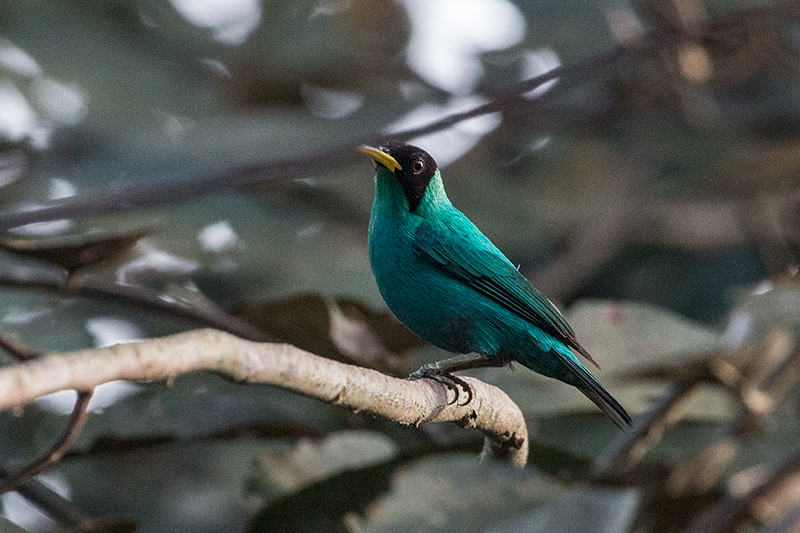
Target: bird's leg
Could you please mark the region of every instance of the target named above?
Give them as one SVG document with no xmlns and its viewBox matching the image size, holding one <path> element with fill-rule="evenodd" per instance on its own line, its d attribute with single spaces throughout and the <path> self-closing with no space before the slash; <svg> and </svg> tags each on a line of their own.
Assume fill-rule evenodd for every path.
<svg viewBox="0 0 800 533">
<path fill-rule="evenodd" d="M 455 393 L 453 401 L 447 403 L 457 403 L 459 396 L 458 386 L 462 388 L 467 395 L 467 399 L 465 403 L 458 405 L 466 405 L 470 403 L 473 397 L 472 387 L 462 379 L 453 375 L 451 373 L 471 369 L 485 367 L 502 366 L 501 362 L 478 353 L 470 353 L 466 354 L 459 354 L 454 357 L 425 365 L 410 375 L 407 380 L 412 381 L 424 378 L 428 378 L 444 385 Z"/>
</svg>

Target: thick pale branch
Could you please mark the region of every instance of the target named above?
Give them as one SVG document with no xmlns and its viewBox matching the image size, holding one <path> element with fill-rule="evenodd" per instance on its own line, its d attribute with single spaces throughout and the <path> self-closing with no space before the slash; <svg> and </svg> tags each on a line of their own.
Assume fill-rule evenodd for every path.
<svg viewBox="0 0 800 533">
<path fill-rule="evenodd" d="M 467 406 L 447 405 L 447 388 L 430 380 L 408 381 L 387 376 L 375 371 L 319 357 L 290 345 L 250 342 L 218 330 L 204 329 L 137 343 L 67 353 L 51 354 L 32 362 L 0 369 L 0 409 L 7 409 L 26 404 L 46 394 L 65 389 L 89 390 L 103 383 L 116 380 L 149 381 L 171 380 L 186 373 L 203 370 L 220 372 L 242 382 L 271 384 L 328 402 L 342 405 L 355 411 L 364 411 L 407 425 L 435 422 L 452 421 L 463 427 L 476 427 L 486 435 L 484 456 L 506 459 L 519 466 L 526 464 L 528 449 L 526 424 L 518 407 L 501 390 L 474 379 L 465 378 L 473 388 L 475 398 Z"/>
</svg>

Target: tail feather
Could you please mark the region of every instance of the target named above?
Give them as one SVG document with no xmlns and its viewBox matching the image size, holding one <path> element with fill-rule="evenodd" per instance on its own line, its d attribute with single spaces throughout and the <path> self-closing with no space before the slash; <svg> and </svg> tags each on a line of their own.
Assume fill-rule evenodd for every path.
<svg viewBox="0 0 800 533">
<path fill-rule="evenodd" d="M 576 342 L 574 348 L 591 363 L 599 370 L 601 370 L 600 366 L 583 346 Z"/>
<path fill-rule="evenodd" d="M 623 431 L 627 431 L 632 425 L 631 418 L 625 410 L 617 401 L 577 360 L 562 355 L 561 360 L 571 371 L 577 382 L 573 384 L 588 398 L 596 405 Z"/>
</svg>

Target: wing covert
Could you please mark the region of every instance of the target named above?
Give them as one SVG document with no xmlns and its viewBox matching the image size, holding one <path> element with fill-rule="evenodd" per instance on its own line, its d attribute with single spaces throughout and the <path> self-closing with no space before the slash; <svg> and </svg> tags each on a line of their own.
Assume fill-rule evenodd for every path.
<svg viewBox="0 0 800 533">
<path fill-rule="evenodd" d="M 435 264 L 452 277 L 488 297 L 512 312 L 580 353 L 596 366 L 596 362 L 578 342 L 572 329 L 554 305 L 535 288 L 471 221 L 454 208 L 455 216 L 448 217 L 447 227 L 440 227 L 426 221 L 419 226 L 416 233 L 416 246 L 423 258 Z"/>
</svg>

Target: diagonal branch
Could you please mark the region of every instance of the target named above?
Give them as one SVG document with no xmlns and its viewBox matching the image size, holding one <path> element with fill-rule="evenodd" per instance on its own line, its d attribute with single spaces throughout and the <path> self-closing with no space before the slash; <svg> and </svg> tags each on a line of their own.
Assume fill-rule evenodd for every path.
<svg viewBox="0 0 800 533">
<path fill-rule="evenodd" d="M 80 434 L 89 416 L 88 406 L 94 391 L 79 392 L 67 427 L 62 435 L 56 443 L 42 456 L 18 471 L 10 474 L 0 481 L 0 495 L 15 489 L 21 484 L 34 477 L 59 461 L 70 448 Z"/>
<path fill-rule="evenodd" d="M 796 505 L 798 500 L 798 496 L 796 488 L 800 479 L 800 454 L 796 454 L 773 471 L 769 477 L 742 495 L 729 495 L 694 519 L 682 533 L 713 533 L 733 531 L 754 517 L 764 518 L 763 513 L 759 513 L 759 507 L 773 507 L 772 511 L 781 510 L 785 507 Z"/>
<path fill-rule="evenodd" d="M 621 433 L 595 461 L 592 469 L 591 476 L 593 480 L 603 480 L 625 471 L 633 466 L 654 445 L 658 442 L 666 429 L 679 420 L 681 407 L 697 385 L 702 380 L 685 379 L 673 383 L 665 395 L 652 407 L 637 419 L 635 427 L 628 433 Z"/>
<path fill-rule="evenodd" d="M 23 362 L 35 359 L 41 355 L 37 352 L 31 350 L 14 339 L 0 334 L 0 349 L 8 354 L 19 362 Z"/>
<path fill-rule="evenodd" d="M 142 183 L 108 189 L 89 196 L 74 197 L 50 203 L 34 209 L 14 209 L 0 212 L 0 231 L 26 224 L 68 218 L 81 218 L 119 213 L 176 202 L 181 202 L 216 193 L 233 191 L 248 186 L 269 181 L 292 179 L 311 172 L 318 172 L 356 158 L 355 149 L 358 145 L 379 142 L 387 138 L 385 134 L 376 132 L 359 139 L 351 139 L 344 144 L 296 158 L 262 163 L 198 175 L 178 176 L 166 181 Z M 600 51 L 572 64 L 562 65 L 550 71 L 514 84 L 500 91 L 488 102 L 467 111 L 452 114 L 420 127 L 393 133 L 391 139 L 404 140 L 442 130 L 475 117 L 502 111 L 513 111 L 520 107 L 538 107 L 548 99 L 539 98 L 532 100 L 522 98 L 524 94 L 551 80 L 561 79 L 561 83 L 554 88 L 560 91 L 571 87 L 570 83 L 593 79 L 619 61 L 651 50 L 658 39 L 644 37 L 639 43 L 615 46 Z M 660 36 L 662 43 L 667 37 Z"/>
<path fill-rule="evenodd" d="M 375 132 L 358 139 L 351 139 L 346 143 L 293 159 L 279 160 L 197 175 L 177 176 L 169 180 L 110 188 L 89 196 L 76 197 L 49 203 L 34 209 L 13 209 L 0 212 L 0 231 L 31 223 L 68 218 L 81 218 L 127 212 L 143 208 L 185 201 L 217 193 L 234 191 L 247 186 L 274 180 L 292 179 L 309 173 L 322 171 L 334 165 L 345 163 L 356 157 L 353 150 L 357 145 L 385 140 L 385 133 Z M 624 60 L 635 60 L 659 50 L 668 49 L 685 40 L 686 36 L 679 31 L 652 31 L 634 40 L 601 50 L 573 63 L 562 65 L 550 71 L 508 86 L 496 92 L 488 102 L 465 112 L 454 113 L 423 126 L 394 133 L 390 138 L 403 140 L 443 130 L 471 118 L 497 112 L 529 112 L 540 107 L 555 93 L 608 74 L 611 68 Z M 779 16 L 784 17 L 800 4 L 797 0 L 785 0 L 772 5 L 736 9 L 692 29 L 695 35 L 719 35 L 730 29 L 759 17 Z M 547 82 L 557 79 L 562 81 L 548 92 L 548 98 L 525 99 L 525 94 Z"/>
<path fill-rule="evenodd" d="M 195 326 L 219 329 L 241 337 L 256 341 L 269 341 L 267 335 L 248 322 L 213 306 L 199 307 L 186 302 L 173 299 L 163 293 L 144 287 L 89 279 L 80 281 L 70 286 L 62 275 L 54 274 L 51 269 L 31 267 L 8 267 L 4 265 L 0 267 L 0 287 L 8 287 L 40 290 L 62 295 L 77 296 L 115 302 L 128 306 L 161 313 L 188 321 Z M 17 359 L 26 355 L 18 350 L 14 353 L 14 347 L 9 340 L 4 341 L 0 338 L 0 349 L 11 352 Z"/>
<path fill-rule="evenodd" d="M 73 503 L 39 480 L 32 479 L 16 488 L 17 492 L 23 497 L 62 526 L 77 526 L 91 522 L 92 518 Z M 0 476 L 9 476 L 14 474 L 0 466 Z"/>
<path fill-rule="evenodd" d="M 89 414 L 88 407 L 94 391 L 84 391 L 79 393 L 67 426 L 59 440 L 41 457 L 15 472 L 10 472 L 0 466 L 0 495 L 12 490 L 16 491 L 22 496 L 38 506 L 38 508 L 59 522 L 73 526 L 87 523 L 88 518 L 83 516 L 79 511 L 64 501 L 58 495 L 31 479 L 59 461 L 70 449 L 86 424 Z M 41 354 L 26 347 L 14 340 L 0 335 L 0 347 L 21 362 L 30 361 L 39 358 Z"/>
<path fill-rule="evenodd" d="M 527 460 L 528 446 L 526 423 L 519 409 L 500 389 L 471 378 L 464 378 L 473 387 L 474 399 L 466 406 L 447 404 L 447 387 L 429 380 L 409 381 L 387 376 L 376 371 L 325 359 L 289 345 L 250 342 L 217 330 L 206 329 L 130 344 L 51 355 L 24 364 L 0 369 L 0 410 L 27 404 L 45 394 L 65 389 L 90 390 L 103 383 L 116 380 L 140 381 L 145 380 L 168 381 L 186 373 L 204 370 L 222 373 L 242 382 L 271 384 L 331 403 L 338 404 L 357 412 L 364 411 L 406 425 L 452 421 L 463 427 L 475 427 L 486 435 L 483 457 L 506 460 L 523 467 Z"/>
</svg>

